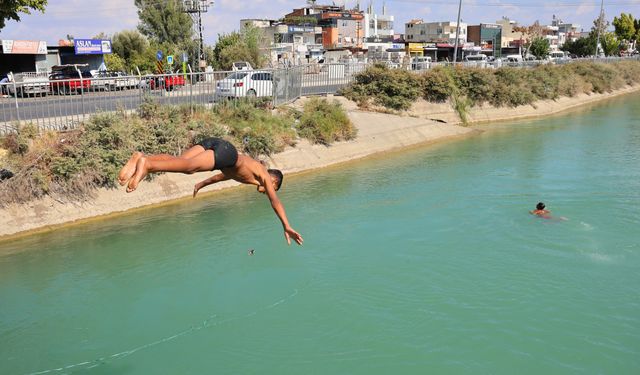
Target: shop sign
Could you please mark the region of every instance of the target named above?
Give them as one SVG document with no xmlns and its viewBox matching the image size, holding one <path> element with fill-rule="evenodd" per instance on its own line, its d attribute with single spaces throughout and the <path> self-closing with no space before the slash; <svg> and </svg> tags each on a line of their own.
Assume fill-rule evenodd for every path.
<svg viewBox="0 0 640 375">
<path fill-rule="evenodd" d="M 312 26 L 305 26 L 289 25 L 288 28 L 288 32 L 291 33 L 310 33 L 314 32 L 314 27 Z"/>
<path fill-rule="evenodd" d="M 47 54 L 47 45 L 45 41 L 18 40 L 2 40 L 3 54 Z"/>
<path fill-rule="evenodd" d="M 74 39 L 75 54 L 112 54 L 111 42 L 110 40 L 96 39 Z"/>
</svg>

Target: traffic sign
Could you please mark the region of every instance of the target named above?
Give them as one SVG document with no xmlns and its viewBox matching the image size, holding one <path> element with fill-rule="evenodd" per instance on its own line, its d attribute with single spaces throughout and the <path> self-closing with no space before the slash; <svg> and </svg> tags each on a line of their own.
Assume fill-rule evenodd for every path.
<svg viewBox="0 0 640 375">
<path fill-rule="evenodd" d="M 188 54 L 185 52 L 183 52 L 182 55 L 182 60 L 183 62 L 187 62 L 188 60 Z"/>
<path fill-rule="evenodd" d="M 158 61 L 162 60 L 163 56 L 163 52 L 160 50 L 158 50 L 156 54 L 157 60 L 160 60 Z"/>
<path fill-rule="evenodd" d="M 173 65 L 174 59 L 173 55 L 168 55 L 167 58 L 167 62 L 169 65 Z"/>
</svg>

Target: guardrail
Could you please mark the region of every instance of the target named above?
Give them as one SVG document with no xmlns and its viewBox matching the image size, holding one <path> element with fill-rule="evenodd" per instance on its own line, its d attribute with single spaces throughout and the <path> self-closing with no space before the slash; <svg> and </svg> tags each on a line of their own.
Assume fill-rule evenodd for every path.
<svg viewBox="0 0 640 375">
<path fill-rule="evenodd" d="M 0 135 L 15 131 L 20 124 L 33 123 L 41 129 L 62 131 L 74 128 L 93 114 L 100 112 L 125 111 L 135 111 L 146 98 L 153 98 L 161 104 L 174 105 L 214 105 L 223 101 L 244 98 L 267 98 L 274 106 L 293 101 L 301 96 L 328 94 L 336 93 L 339 89 L 352 81 L 354 75 L 362 71 L 372 63 L 353 62 L 294 66 L 287 68 L 238 71 L 195 72 L 191 73 L 85 78 L 80 76 L 72 79 L 50 80 L 46 77 L 25 75 L 21 80 L 15 78 L 12 82 L 0 83 Z M 441 62 L 428 63 L 426 69 L 442 66 L 460 65 L 487 68 L 496 68 L 504 66 L 530 67 L 553 62 L 544 60 L 512 63 L 502 61 L 488 62 L 461 62 L 457 63 Z M 555 60 L 555 63 L 565 63 L 595 59 Z M 410 69 L 412 65 L 390 64 L 393 68 Z M 619 61 L 624 58 L 607 58 L 595 60 L 601 62 Z"/>
</svg>

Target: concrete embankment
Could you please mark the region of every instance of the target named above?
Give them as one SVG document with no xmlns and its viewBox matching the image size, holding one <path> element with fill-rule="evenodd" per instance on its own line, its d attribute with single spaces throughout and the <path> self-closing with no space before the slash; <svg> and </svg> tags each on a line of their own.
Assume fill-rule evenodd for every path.
<svg viewBox="0 0 640 375">
<path fill-rule="evenodd" d="M 310 170 L 353 160 L 379 153 L 421 144 L 470 135 L 479 132 L 471 127 L 459 126 L 460 120 L 449 104 L 416 103 L 406 116 L 360 111 L 350 102 L 343 98 L 338 98 L 347 109 L 350 118 L 358 129 L 357 140 L 337 143 L 331 146 L 312 145 L 305 140 L 299 142 L 296 146 L 274 156 L 269 161 L 271 167 L 282 169 L 286 174 Z M 93 199 L 79 203 L 63 203 L 48 197 L 21 205 L 10 205 L 0 210 L 0 236 L 3 240 L 37 231 L 51 230 L 61 225 L 97 218 L 145 207 L 190 198 L 195 183 L 207 177 L 207 172 L 192 175 L 164 174 L 149 182 L 143 182 L 135 192 L 127 194 L 124 189 L 99 189 Z M 606 94 L 583 95 L 575 98 L 562 98 L 555 101 L 538 102 L 535 106 L 526 106 L 514 108 L 501 108 L 483 107 L 471 109 L 468 115 L 471 122 L 497 121 L 550 115 L 615 96 L 640 90 L 640 86 L 634 86 Z M 228 181 L 205 188 L 200 194 L 238 186 L 235 182 Z"/>
</svg>

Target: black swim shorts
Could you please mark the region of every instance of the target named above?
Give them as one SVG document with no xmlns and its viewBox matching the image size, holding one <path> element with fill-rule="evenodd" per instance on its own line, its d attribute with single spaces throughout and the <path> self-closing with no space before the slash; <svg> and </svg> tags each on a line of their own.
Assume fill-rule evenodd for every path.
<svg viewBox="0 0 640 375">
<path fill-rule="evenodd" d="M 235 166 L 238 158 L 238 153 L 235 147 L 230 143 L 220 138 L 207 138 L 196 144 L 202 146 L 206 150 L 214 150 L 215 164 L 212 170 L 218 169 L 218 170 Z"/>
</svg>

